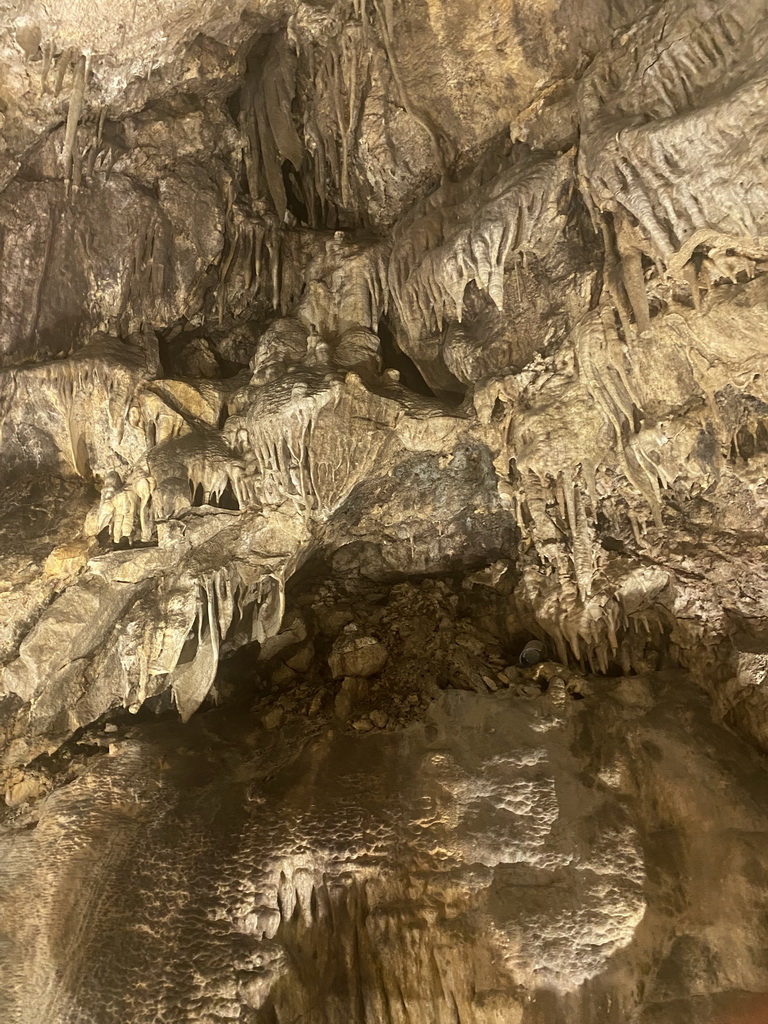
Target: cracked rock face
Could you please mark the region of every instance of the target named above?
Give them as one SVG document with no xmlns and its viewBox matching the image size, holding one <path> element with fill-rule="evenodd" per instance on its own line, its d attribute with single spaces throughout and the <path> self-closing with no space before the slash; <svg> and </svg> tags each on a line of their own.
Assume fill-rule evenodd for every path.
<svg viewBox="0 0 768 1024">
<path fill-rule="evenodd" d="M 54 4 L 0 0 L 0 845 L 0 1001 L 9 1024 L 289 1024 L 407 1024 L 755 1024 L 768 1018 L 765 755 L 768 750 L 768 390 L 766 4 L 736 0 L 450 3 L 135 0 Z"/>
</svg>

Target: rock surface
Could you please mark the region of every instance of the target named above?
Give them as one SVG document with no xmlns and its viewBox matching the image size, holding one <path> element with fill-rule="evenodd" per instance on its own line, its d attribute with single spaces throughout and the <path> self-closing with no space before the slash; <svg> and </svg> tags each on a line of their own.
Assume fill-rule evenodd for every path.
<svg viewBox="0 0 768 1024">
<path fill-rule="evenodd" d="M 0 0 L 0 783 L 5 805 L 0 830 L 0 1004 L 10 1024 L 220 1024 L 350 1024 L 746 1024 L 767 1018 L 764 758 L 768 752 L 768 192 L 765 0 L 498 0 L 491 2 L 129 0 Z M 544 659 L 532 668 L 519 655 L 534 638 Z"/>
<path fill-rule="evenodd" d="M 405 731 L 355 736 L 301 717 L 265 733 L 251 717 L 215 711 L 183 727 L 167 722 L 120 730 L 107 755 L 93 756 L 70 783 L 6 826 L 3 842 L 4 937 L 0 949 L 2 999 L 10 1020 L 191 1021 L 210 1019 L 386 1020 L 387 1007 L 399 999 L 398 1019 L 490 1021 L 629 1020 L 717 1019 L 749 1004 L 745 994 L 768 984 L 761 948 L 767 897 L 758 880 L 765 867 L 766 796 L 760 759 L 709 717 L 701 689 L 681 674 L 593 681 L 591 697 L 562 704 L 553 685 L 535 697 L 446 691 Z M 35 917 L 6 911 L 33 902 Z"/>
</svg>

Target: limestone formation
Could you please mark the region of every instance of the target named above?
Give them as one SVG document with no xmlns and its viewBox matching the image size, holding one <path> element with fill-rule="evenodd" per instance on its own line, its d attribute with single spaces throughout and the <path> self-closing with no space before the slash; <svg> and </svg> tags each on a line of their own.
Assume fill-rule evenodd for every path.
<svg viewBox="0 0 768 1024">
<path fill-rule="evenodd" d="M 745 1024 L 768 1020 L 768 788 L 768 283 L 768 8 L 763 0 L 503 0 L 406 3 L 399 0 L 75 0 L 0 0 L 0 969 L 0 1024 L 674 1024 Z"/>
</svg>

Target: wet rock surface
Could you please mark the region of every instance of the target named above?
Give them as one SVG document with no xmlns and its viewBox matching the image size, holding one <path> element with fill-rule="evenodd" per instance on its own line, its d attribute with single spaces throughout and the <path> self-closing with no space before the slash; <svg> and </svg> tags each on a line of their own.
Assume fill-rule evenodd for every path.
<svg viewBox="0 0 768 1024">
<path fill-rule="evenodd" d="M 384 1019 L 396 1002 L 398 1019 L 479 1021 L 714 1020 L 748 1005 L 747 995 L 767 982 L 759 945 L 766 898 L 759 881 L 765 867 L 763 762 L 721 726 L 712 724 L 700 688 L 683 674 L 589 681 L 590 697 L 563 700 L 555 682 L 537 696 L 445 690 L 405 730 L 361 734 L 310 713 L 269 729 L 250 714 L 210 711 L 183 727 L 167 721 L 91 731 L 61 756 L 55 793 L 7 811 L 3 841 L 3 906 L 34 902 L 35 916 L 9 914 L 1 947 L 3 1001 L 11 1020 L 196 1021 L 203 1019 Z"/>
</svg>

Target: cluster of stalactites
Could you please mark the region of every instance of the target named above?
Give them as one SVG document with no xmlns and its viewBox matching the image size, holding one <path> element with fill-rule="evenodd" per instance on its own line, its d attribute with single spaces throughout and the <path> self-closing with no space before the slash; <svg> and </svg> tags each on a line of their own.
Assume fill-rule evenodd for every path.
<svg viewBox="0 0 768 1024">
<path fill-rule="evenodd" d="M 226 314 L 240 314 L 257 298 L 262 298 L 269 302 L 273 309 L 285 312 L 300 293 L 302 284 L 299 263 L 293 258 L 292 245 L 301 242 L 293 233 L 282 231 L 276 216 L 264 208 L 255 216 L 245 216 L 234 206 L 230 206 L 225 223 L 225 237 L 218 270 L 215 300 L 218 318 L 221 323 Z"/>
<path fill-rule="evenodd" d="M 660 519 L 659 468 L 649 460 L 643 462 L 629 441 L 638 431 L 640 402 L 629 375 L 626 354 L 611 314 L 605 307 L 586 317 L 571 333 L 575 354 L 574 379 L 568 382 L 565 368 L 551 375 L 538 407 L 533 406 L 523 418 L 514 412 L 520 397 L 513 378 L 507 390 L 498 382 L 490 396 L 480 396 L 479 409 L 488 418 L 489 398 L 500 399 L 508 411 L 504 420 L 495 426 L 503 438 L 497 465 L 500 472 L 500 497 L 515 513 L 522 536 L 534 545 L 544 563 L 552 565 L 559 575 L 571 577 L 582 601 L 590 595 L 595 574 L 595 520 L 600 499 L 599 469 L 608 465 L 645 499 L 654 521 Z M 641 525 L 633 519 L 637 535 Z M 511 477 L 505 470 L 512 465 Z"/>
<path fill-rule="evenodd" d="M 303 51 L 310 72 L 304 129 L 308 158 L 300 179 L 310 226 L 329 225 L 337 216 L 331 197 L 332 184 L 337 183 L 338 192 L 337 201 L 343 210 L 353 207 L 353 185 L 352 174 L 356 152 L 356 138 L 360 122 L 371 57 L 367 17 L 363 9 L 362 17 L 346 21 L 338 34 L 327 41 L 323 51 L 317 54 L 314 41 L 309 41 Z M 319 122 L 319 108 L 330 110 L 334 131 L 324 131 Z"/>
<path fill-rule="evenodd" d="M 71 471 L 84 478 L 100 472 L 102 460 L 120 446 L 134 393 L 139 383 L 156 372 L 158 365 L 157 344 L 153 335 L 133 335 L 125 343 L 97 334 L 87 345 L 67 358 L 0 369 L 0 429 L 10 438 L 21 424 L 32 422 L 48 432 Z"/>
<path fill-rule="evenodd" d="M 636 544 L 641 547 L 649 522 L 661 523 L 661 491 L 674 480 L 644 446 L 640 404 L 628 369 L 627 356 L 611 312 L 605 307 L 584 318 L 571 334 L 577 361 L 569 379 L 564 367 L 548 375 L 545 387 L 523 417 L 515 414 L 521 399 L 516 381 L 497 382 L 490 395 L 480 395 L 479 410 L 490 423 L 489 410 L 498 399 L 509 409 L 504 420 L 494 422 L 491 429 L 502 433 L 501 451 L 497 461 L 500 500 L 515 514 L 524 552 L 533 551 L 540 571 L 551 583 L 551 594 L 536 607 L 540 623 L 550 633 L 564 659 L 570 654 L 604 671 L 608 660 L 623 660 L 617 639 L 618 622 L 632 628 L 620 606 L 607 603 L 603 591 L 604 553 L 597 542 L 597 517 L 606 502 L 622 501 L 622 512 L 631 526 Z"/>
<path fill-rule="evenodd" d="M 306 157 L 292 178 L 294 189 L 303 203 L 310 228 L 333 228 L 351 222 L 370 226 L 369 213 L 370 185 L 364 172 L 365 155 L 360 144 L 367 99 L 379 90 L 371 86 L 372 79 L 384 78 L 395 102 L 424 132 L 435 167 L 444 172 L 453 150 L 430 116 L 415 100 L 403 74 L 397 52 L 395 7 L 392 0 L 352 0 L 351 4 L 337 4 L 325 15 L 299 13 L 289 21 L 288 32 L 299 58 L 298 84 L 303 117 L 299 130 L 303 137 Z"/>
<path fill-rule="evenodd" d="M 251 365 L 251 380 L 232 387 L 223 382 L 172 380 L 144 381 L 124 404 L 125 428 L 142 440 L 138 456 L 127 467 L 124 460 L 99 477 L 103 480 L 101 500 L 88 516 L 85 534 L 95 536 L 105 531 L 114 543 L 153 542 L 159 524 L 177 518 L 193 505 L 225 506 L 233 510 L 256 509 L 291 502 L 297 512 L 322 518 L 330 515 L 364 474 L 380 444 L 382 431 L 372 426 L 384 415 L 369 408 L 379 399 L 365 386 L 392 382 L 391 374 L 383 374 L 379 339 L 370 329 L 358 325 L 333 336 L 308 331 L 299 319 L 285 318 L 274 321 L 263 333 Z M 396 411 L 388 416 L 394 424 Z"/>
<path fill-rule="evenodd" d="M 244 463 L 216 431 L 199 427 L 195 430 L 187 429 L 179 436 L 170 436 L 149 449 L 146 455 L 123 478 L 117 470 L 107 473 L 102 487 L 100 503 L 89 514 L 85 526 L 86 535 L 95 536 L 106 530 L 114 543 L 138 541 L 149 543 L 153 540 L 157 524 L 176 517 L 196 503 L 213 506 L 220 505 L 226 493 L 237 510 L 258 505 L 251 482 L 247 477 Z"/>
<path fill-rule="evenodd" d="M 684 660 L 684 653 L 671 638 L 672 616 L 667 605 L 673 600 L 667 592 L 670 586 L 670 575 L 663 570 L 642 568 L 634 569 L 613 585 L 600 587 L 585 599 L 579 595 L 570 578 L 557 575 L 543 576 L 539 569 L 525 568 L 515 599 L 518 611 L 524 618 L 535 622 L 562 664 L 577 663 L 585 670 L 603 674 L 618 668 L 624 673 L 652 671 L 660 667 L 659 656 L 664 653 L 677 661 Z"/>
<path fill-rule="evenodd" d="M 243 313 L 259 298 L 265 300 L 284 317 L 292 313 L 326 334 L 338 334 L 356 324 L 375 331 L 389 307 L 388 269 L 389 265 L 389 245 L 384 239 L 359 244 L 344 232 L 322 233 L 280 226 L 274 215 L 264 211 L 257 217 L 245 216 L 233 205 L 226 218 L 225 242 L 218 272 L 216 307 L 220 323 L 227 315 Z"/>
<path fill-rule="evenodd" d="M 465 291 L 470 283 L 487 292 L 499 309 L 503 307 L 505 269 L 515 254 L 546 253 L 565 224 L 559 202 L 569 179 L 572 157 L 568 155 L 560 158 L 533 160 L 506 170 L 488 184 L 477 188 L 471 179 L 457 185 L 446 185 L 423 201 L 396 227 L 389 272 L 389 286 L 401 319 L 412 337 L 417 337 L 424 331 L 442 330 L 444 320 L 462 320 Z"/>
<path fill-rule="evenodd" d="M 370 14 L 363 0 L 327 19 L 325 32 L 318 36 L 295 17 L 290 20 L 287 31 L 258 42 L 247 59 L 244 81 L 240 94 L 240 126 L 243 137 L 246 178 L 252 202 L 269 204 L 279 223 L 296 223 L 296 213 L 289 207 L 286 176 L 297 202 L 303 206 L 304 223 L 312 229 L 337 227 L 340 210 L 350 210 L 357 205 L 353 175 L 357 140 L 372 56 L 371 42 L 378 37 L 372 29 Z M 292 105 L 301 86 L 302 119 L 292 115 Z"/>
<path fill-rule="evenodd" d="M 247 477 L 264 505 L 275 506 L 287 501 L 303 516 L 327 520 L 373 468 L 378 454 L 390 435 L 382 423 L 375 427 L 376 420 L 372 405 L 378 401 L 366 388 L 357 372 L 348 372 L 345 377 L 326 368 L 326 372 L 303 370 L 264 386 L 257 399 L 242 417 L 235 417 L 228 430 L 244 463 Z"/>
<path fill-rule="evenodd" d="M 42 93 L 58 98 L 62 93 L 69 98 L 60 155 L 61 172 L 67 196 L 76 195 L 84 179 L 91 179 L 97 169 L 109 176 L 118 153 L 104 134 L 107 106 L 97 105 L 94 113 L 89 118 L 87 102 L 88 83 L 91 77 L 91 55 L 68 47 L 57 54 L 58 47 L 52 40 L 44 40 L 35 47 L 29 44 L 28 56 L 32 56 L 39 49 L 42 58 L 40 62 L 40 86 Z"/>
<path fill-rule="evenodd" d="M 650 13 L 622 39 L 622 46 L 598 58 L 580 84 L 578 105 L 581 130 L 578 164 L 580 188 L 603 239 L 606 253 L 606 281 L 627 332 L 633 319 L 640 334 L 651 330 L 650 284 L 663 295 L 684 294 L 699 308 L 702 294 L 718 282 L 753 277 L 756 263 L 768 259 L 768 223 L 762 214 L 768 194 L 768 177 L 757 153 L 768 124 L 768 90 L 753 43 L 764 15 L 758 4 L 738 0 L 710 5 L 704 17 L 700 8 L 677 3 Z M 734 138 L 754 140 L 755 145 L 733 147 Z"/>
<path fill-rule="evenodd" d="M 203 572 L 198 578 L 174 583 L 166 593 L 161 579 L 158 592 L 152 595 L 153 606 L 140 635 L 125 629 L 115 641 L 121 666 L 127 677 L 124 688 L 126 704 L 136 712 L 147 697 L 169 688 L 184 722 L 194 713 L 209 693 L 214 683 L 223 641 L 237 631 L 239 642 L 263 642 L 277 631 L 284 612 L 284 580 L 280 570 L 266 568 L 253 582 L 246 582 L 235 567 L 230 566 Z"/>
<path fill-rule="evenodd" d="M 325 455 L 314 440 L 319 417 L 324 409 L 333 409 L 337 406 L 342 386 L 341 380 L 310 371 L 304 371 L 264 386 L 262 393 L 242 418 L 236 433 L 236 440 L 250 477 L 256 481 L 261 498 L 266 505 L 278 505 L 289 499 L 302 514 L 321 510 L 321 489 L 317 474 Z"/>
<path fill-rule="evenodd" d="M 571 333 L 571 346 L 550 358 L 540 357 L 521 374 L 493 380 L 475 391 L 475 406 L 496 452 L 499 498 L 515 515 L 521 538 L 521 564 L 529 574 L 527 610 L 554 641 L 561 657 L 575 657 L 605 672 L 606 664 L 647 668 L 641 636 L 651 638 L 678 660 L 685 657 L 665 635 L 676 627 L 668 605 L 614 603 L 619 585 L 613 548 L 597 542 L 612 535 L 625 573 L 627 563 L 646 568 L 658 564 L 657 545 L 663 545 L 663 516 L 718 486 L 727 459 L 732 480 L 757 495 L 764 483 L 764 456 L 768 448 L 768 403 L 764 390 L 764 352 L 754 346 L 764 320 L 764 284 L 759 280 L 743 285 L 744 319 L 734 326 L 731 300 L 713 302 L 706 318 L 682 306 L 659 321 L 652 357 L 643 338 L 622 333 L 609 302 L 583 317 Z M 660 379 L 636 371 L 652 363 Z"/>
</svg>

